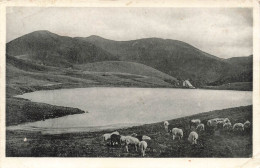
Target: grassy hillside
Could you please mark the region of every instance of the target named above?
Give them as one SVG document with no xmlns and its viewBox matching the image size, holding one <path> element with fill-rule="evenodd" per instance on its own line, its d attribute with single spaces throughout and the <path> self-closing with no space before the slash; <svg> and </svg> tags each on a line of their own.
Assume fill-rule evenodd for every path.
<svg viewBox="0 0 260 168">
<path fill-rule="evenodd" d="M 31 60 L 37 63 L 46 65 L 66 67 L 71 67 L 73 63 L 84 63 L 100 61 L 111 60 L 117 60 L 113 55 L 94 45 L 85 41 L 84 42 L 70 37 L 60 36 L 55 34 L 48 31 L 36 31 L 13 40 L 6 45 L 6 53 L 12 56 L 16 56 L 22 59 Z"/>
<path fill-rule="evenodd" d="M 188 134 L 190 133 L 189 123 L 190 119 L 198 118 L 202 120 L 203 122 L 209 119 L 219 117 L 228 117 L 231 121 L 232 124 L 238 122 L 244 122 L 248 119 L 252 123 L 252 106 L 247 106 L 243 107 L 240 107 L 214 111 L 198 114 L 192 116 L 175 119 L 168 122 L 174 126 L 184 129 L 184 136 L 182 140 L 172 140 L 172 135 L 165 133 L 162 122 L 159 123 L 149 124 L 116 130 L 122 135 L 129 135 L 133 133 L 142 134 L 150 136 L 152 140 L 148 141 L 148 147 L 146 153 L 146 157 L 208 157 L 212 158 L 219 157 L 252 157 L 252 133 L 249 132 L 241 134 L 227 133 L 219 130 L 212 134 L 204 132 L 199 134 L 198 145 L 190 145 L 187 141 Z M 9 157 L 87 157 L 140 157 L 140 153 L 135 151 L 131 145 L 129 149 L 129 153 L 126 152 L 124 147 L 111 147 L 104 144 L 101 137 L 105 133 L 113 131 L 114 130 L 106 130 L 108 131 L 94 132 L 90 132 L 70 133 L 53 135 L 45 134 L 41 134 L 40 132 L 18 131 L 6 131 L 6 156 Z M 27 141 L 23 140 L 27 137 Z"/>
<path fill-rule="evenodd" d="M 139 75 L 157 77 L 163 79 L 168 79 L 177 82 L 177 79 L 171 76 L 161 72 L 155 69 L 145 65 L 137 63 L 132 62 L 118 61 L 104 61 L 102 62 L 90 63 L 76 66 L 80 69 L 85 71 L 104 72 L 108 72 L 125 73 Z"/>
<path fill-rule="evenodd" d="M 252 69 L 253 63 L 253 55 L 249 55 L 251 56 L 243 57 L 233 57 L 225 60 L 227 61 L 227 62 L 238 65 L 244 68 L 250 70 L 248 69 Z"/>
<path fill-rule="evenodd" d="M 121 60 L 127 61 L 138 62 L 147 65 L 167 74 L 175 77 L 181 79 L 190 79 L 195 86 L 199 86 L 214 82 L 227 75 L 240 74 L 243 70 L 231 61 L 226 61 L 215 56 L 206 53 L 186 43 L 180 41 L 167 39 L 151 38 L 128 41 L 115 41 L 106 39 L 96 36 L 92 36 L 85 38 L 77 38 L 79 39 L 87 41 L 94 44 L 118 57 Z"/>
<path fill-rule="evenodd" d="M 6 101 L 7 101 L 6 108 L 6 126 L 14 125 L 23 123 L 36 121 L 65 116 L 68 115 L 84 113 L 86 112 L 76 108 L 63 107 L 59 106 L 55 106 L 42 103 L 38 103 L 32 102 L 28 100 L 16 98 L 7 98 Z"/>
<path fill-rule="evenodd" d="M 17 58 L 31 61 L 38 64 L 59 67 L 72 67 L 82 64 L 109 61 L 122 61 L 140 63 L 153 68 L 178 79 L 184 80 L 189 79 L 196 87 L 204 86 L 208 84 L 213 85 L 218 85 L 230 82 L 250 82 L 252 74 L 252 68 L 250 69 L 250 57 L 246 59 L 234 58 L 226 60 L 222 59 L 204 52 L 186 43 L 175 40 L 155 38 L 150 38 L 128 41 L 115 41 L 106 39 L 96 36 L 92 36 L 85 38 L 78 37 L 74 38 L 64 36 L 60 36 L 47 31 L 36 31 L 18 38 L 8 43 L 6 50 L 8 54 Z"/>
<path fill-rule="evenodd" d="M 230 83 L 245 82 L 251 82 L 252 84 L 253 78 L 253 55 L 246 57 L 235 57 L 227 59 L 225 60 L 228 62 L 237 66 L 240 70 L 239 72 L 234 72 L 227 74 L 222 75 L 222 77 L 218 79 L 218 80 L 214 82 L 209 84 L 209 85 L 213 85 L 217 86 Z"/>
</svg>

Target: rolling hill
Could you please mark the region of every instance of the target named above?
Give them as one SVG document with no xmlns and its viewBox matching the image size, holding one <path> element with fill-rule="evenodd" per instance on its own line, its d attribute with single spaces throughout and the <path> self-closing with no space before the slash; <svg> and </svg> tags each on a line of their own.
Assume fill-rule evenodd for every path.
<svg viewBox="0 0 260 168">
<path fill-rule="evenodd" d="M 214 82 L 220 80 L 224 76 L 230 74 L 239 74 L 243 72 L 240 68 L 236 63 L 237 62 L 228 61 L 206 53 L 186 43 L 180 41 L 167 39 L 151 38 L 128 41 L 116 41 L 105 39 L 101 37 L 95 36 L 91 36 L 86 38 L 76 38 L 79 39 L 84 40 L 94 44 L 116 56 L 119 59 L 125 61 L 131 61 L 141 63 L 154 68 L 169 75 L 176 77 L 179 79 L 190 79 L 194 84 L 198 86 L 203 85 Z"/>
<path fill-rule="evenodd" d="M 101 72 L 120 73 L 140 74 L 145 76 L 148 71 L 151 71 L 153 77 L 157 78 L 162 75 L 164 79 L 167 75 L 179 80 L 184 80 L 189 79 L 194 86 L 198 87 L 208 85 L 219 85 L 232 82 L 248 82 L 252 81 L 252 56 L 245 58 L 239 57 L 227 59 L 222 59 L 204 52 L 186 43 L 175 40 L 155 38 L 150 38 L 127 41 L 116 41 L 105 39 L 99 36 L 81 37 L 77 37 L 73 38 L 64 36 L 57 35 L 48 31 L 36 31 L 17 38 L 7 44 L 6 52 L 11 56 L 37 64 L 58 67 L 72 68 L 76 71 L 81 69 L 86 71 L 95 72 L 93 71 Z M 160 74 L 154 75 L 155 70 L 160 71 Z M 137 63 L 143 65 L 136 68 Z"/>
<path fill-rule="evenodd" d="M 14 40 L 8 43 L 6 47 L 6 53 L 12 56 L 20 57 L 22 59 L 31 60 L 37 63 L 45 65 L 57 66 L 66 67 L 71 67 L 75 63 L 86 63 L 100 61 L 117 60 L 113 55 L 94 45 L 88 42 L 75 39 L 70 37 L 60 36 L 55 34 L 48 31 L 37 31 L 25 35 Z"/>
<path fill-rule="evenodd" d="M 146 76 L 155 77 L 163 79 L 168 79 L 177 82 L 177 79 L 171 76 L 161 72 L 155 69 L 145 65 L 139 63 L 120 61 L 102 61 L 104 62 L 88 63 L 89 64 L 78 65 L 78 68 L 85 71 L 104 72 L 121 73 L 125 74 L 125 73 L 129 74 L 133 74 L 137 75 Z"/>
</svg>

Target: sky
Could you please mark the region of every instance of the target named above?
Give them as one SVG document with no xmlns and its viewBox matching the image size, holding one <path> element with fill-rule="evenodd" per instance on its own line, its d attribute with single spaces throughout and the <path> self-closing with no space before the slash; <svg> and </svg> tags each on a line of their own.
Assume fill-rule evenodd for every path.
<svg viewBox="0 0 260 168">
<path fill-rule="evenodd" d="M 226 58 L 251 55 L 253 52 L 253 38 L 253 24 L 252 9 L 248 8 L 84 8 L 50 8 L 28 7 L 7 7 L 7 33 L 6 37 L 8 42 L 23 35 L 39 30 L 46 30 L 61 35 L 73 37 L 87 37 L 91 35 L 97 35 L 109 39 L 119 41 L 123 41 L 154 37 L 168 39 L 179 40 L 188 43 L 201 50 L 221 58 Z"/>
</svg>

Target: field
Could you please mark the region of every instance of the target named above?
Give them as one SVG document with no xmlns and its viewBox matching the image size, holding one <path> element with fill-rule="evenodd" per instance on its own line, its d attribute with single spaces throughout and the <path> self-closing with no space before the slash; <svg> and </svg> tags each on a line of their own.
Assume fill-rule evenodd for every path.
<svg viewBox="0 0 260 168">
<path fill-rule="evenodd" d="M 190 131 L 189 126 L 190 119 L 197 118 L 201 119 L 203 121 L 217 117 L 228 117 L 232 123 L 249 121 L 252 122 L 252 106 L 242 106 L 244 107 L 239 107 L 202 113 L 191 116 L 170 120 L 169 123 L 184 130 L 184 136 L 182 140 L 172 140 L 172 135 L 164 131 L 163 124 L 162 122 L 158 123 L 149 124 L 116 130 L 122 135 L 129 135 L 133 133 L 142 134 L 152 137 L 152 141 L 147 141 L 148 145 L 147 151 L 145 157 L 252 157 L 252 131 L 237 134 L 230 132 L 223 132 L 221 129 L 212 134 L 207 132 L 199 133 L 198 145 L 190 145 L 187 141 L 187 137 Z M 123 146 L 118 146 L 112 147 L 103 143 L 101 136 L 105 133 L 110 132 L 115 130 L 105 130 L 107 131 L 93 132 L 70 133 L 53 135 L 49 134 L 41 134 L 41 132 L 19 131 L 6 131 L 6 156 L 9 157 L 88 157 L 140 157 L 140 153 L 135 151 L 133 147 L 128 148 L 130 149 L 128 154 Z"/>
</svg>

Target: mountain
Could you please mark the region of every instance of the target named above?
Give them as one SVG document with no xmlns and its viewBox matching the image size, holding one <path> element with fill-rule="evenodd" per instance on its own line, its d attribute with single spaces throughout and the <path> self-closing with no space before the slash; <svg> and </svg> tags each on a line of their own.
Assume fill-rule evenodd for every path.
<svg viewBox="0 0 260 168">
<path fill-rule="evenodd" d="M 238 71 L 234 71 L 230 73 L 228 73 L 219 78 L 218 80 L 211 83 L 209 84 L 212 85 L 220 85 L 228 83 L 241 82 L 252 82 L 253 80 L 253 55 L 249 55 L 251 56 L 243 57 L 234 57 L 224 60 L 226 61 L 233 65 L 236 65 L 237 69 L 236 70 Z"/>
<path fill-rule="evenodd" d="M 71 67 L 73 64 L 86 63 L 100 61 L 117 60 L 113 55 L 94 45 L 88 42 L 75 39 L 70 37 L 60 36 L 55 34 L 48 31 L 36 31 L 31 33 L 30 33 L 20 37 L 8 43 L 6 47 L 6 53 L 12 56 L 19 58 L 33 61 L 39 64 L 55 66 L 67 67 Z"/>
<path fill-rule="evenodd" d="M 184 80 L 189 79 L 194 86 L 198 87 L 208 85 L 216 85 L 234 82 L 247 82 L 252 81 L 252 56 L 245 58 L 235 57 L 237 58 L 222 59 L 204 52 L 184 42 L 175 40 L 155 38 L 149 38 L 127 41 L 119 41 L 109 40 L 98 36 L 82 37 L 77 37 L 73 38 L 64 36 L 60 36 L 47 31 L 36 31 L 20 37 L 8 43 L 7 44 L 6 53 L 19 59 L 26 60 L 37 64 L 58 67 L 70 67 L 74 69 L 81 70 L 90 71 L 118 73 L 135 73 L 139 70 L 141 74 L 145 76 L 150 69 L 153 72 L 158 71 L 162 74 L 152 73 L 157 78 L 162 75 L 165 82 L 165 74 L 179 80 Z M 139 63 L 137 67 L 135 66 Z"/>
<path fill-rule="evenodd" d="M 77 38 L 91 43 L 107 51 L 116 56 L 119 60 L 137 62 L 154 68 L 169 75 L 176 77 L 179 79 L 190 79 L 195 86 L 204 85 L 218 80 L 226 74 L 231 74 L 234 72 L 240 72 L 239 68 L 234 64 L 225 60 L 209 54 L 202 51 L 186 43 L 180 41 L 167 39 L 154 38 L 150 38 L 128 41 L 115 41 L 106 39 L 96 36 L 91 36 L 86 38 Z"/>
<path fill-rule="evenodd" d="M 240 68 L 249 69 L 247 70 L 252 70 L 253 64 L 253 55 L 249 55 L 251 56 L 236 57 L 234 57 L 227 59 L 226 60 L 226 61 L 232 64 L 236 64 L 237 65 L 242 67 Z"/>
</svg>

